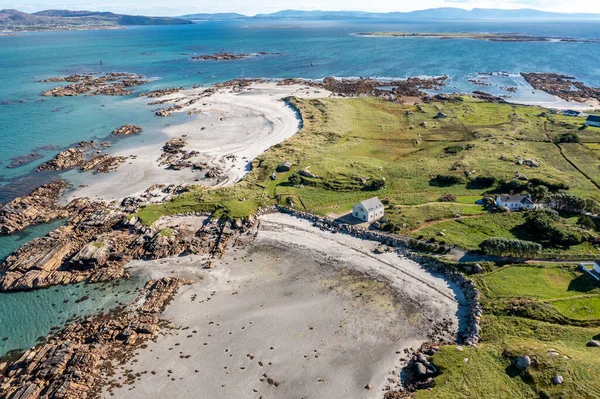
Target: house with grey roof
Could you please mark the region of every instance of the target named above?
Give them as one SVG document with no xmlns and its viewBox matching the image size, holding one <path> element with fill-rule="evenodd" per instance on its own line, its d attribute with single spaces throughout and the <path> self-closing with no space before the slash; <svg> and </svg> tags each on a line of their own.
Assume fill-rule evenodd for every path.
<svg viewBox="0 0 600 399">
<path fill-rule="evenodd" d="M 353 206 L 352 214 L 354 217 L 366 222 L 371 222 L 379 219 L 384 216 L 384 206 L 377 196 L 373 198 L 363 201 Z"/>
<path fill-rule="evenodd" d="M 496 204 L 497 206 L 506 208 L 512 211 L 525 210 L 531 210 L 535 209 L 540 206 L 534 202 L 529 194 L 525 195 L 501 195 L 497 197 Z"/>
<path fill-rule="evenodd" d="M 589 115 L 586 121 L 586 125 L 590 126 L 599 127 L 600 127 L 600 116 L 593 115 Z"/>
</svg>

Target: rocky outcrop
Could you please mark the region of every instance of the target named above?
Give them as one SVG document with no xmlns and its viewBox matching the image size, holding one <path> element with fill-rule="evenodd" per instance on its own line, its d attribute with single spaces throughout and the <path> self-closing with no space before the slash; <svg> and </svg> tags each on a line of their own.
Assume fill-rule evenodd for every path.
<svg viewBox="0 0 600 399">
<path fill-rule="evenodd" d="M 130 124 L 126 124 L 112 131 L 111 135 L 120 135 L 125 136 L 140 133 L 143 129 L 139 126 Z"/>
<path fill-rule="evenodd" d="M 57 204 L 57 202 L 62 192 L 68 185 L 66 181 L 55 181 L 39 187 L 26 196 L 16 198 L 0 208 L 0 234 L 11 234 L 15 232 L 20 231 L 33 224 L 46 223 L 56 219 L 64 218 L 68 216 L 68 211 Z"/>
<path fill-rule="evenodd" d="M 162 149 L 163 152 L 157 161 L 159 162 L 159 166 L 165 166 L 171 170 L 179 170 L 187 168 L 194 168 L 195 164 L 190 161 L 190 159 L 199 155 L 199 152 L 194 150 L 188 151 L 184 149 L 187 145 L 187 141 L 183 138 L 173 138 L 165 143 Z"/>
<path fill-rule="evenodd" d="M 99 396 L 103 384 L 107 377 L 111 376 L 119 365 L 127 363 L 133 356 L 135 350 L 146 341 L 156 337 L 160 328 L 167 326 L 168 322 L 159 319 L 160 314 L 172 299 L 179 288 L 188 282 L 178 278 L 165 278 L 150 281 L 137 299 L 133 303 L 138 307 L 121 308 L 107 315 L 101 315 L 73 323 L 54 336 L 46 338 L 45 342 L 27 351 L 18 359 L 6 365 L 5 370 L 0 370 L 0 399 L 19 398 L 90 398 Z"/>
<path fill-rule="evenodd" d="M 49 170 L 60 171 L 69 169 L 80 166 L 84 163 L 84 151 L 80 148 L 70 148 L 62 151 L 58 154 L 51 160 L 41 165 L 38 169 L 38 171 L 44 171 Z"/>
<path fill-rule="evenodd" d="M 93 96 L 98 95 L 108 95 L 117 96 L 128 95 L 132 93 L 129 88 L 147 83 L 149 81 L 142 75 L 124 73 L 112 72 L 102 76 L 96 77 L 92 75 L 73 75 L 65 77 L 57 77 L 43 80 L 40 82 L 67 82 L 72 84 L 61 87 L 57 87 L 43 92 L 42 96 L 62 97 L 67 96 L 75 96 L 85 94 Z"/>
<path fill-rule="evenodd" d="M 29 242 L 10 255 L 0 266 L 0 291 L 26 290 L 85 281 L 91 282 L 108 281 L 125 276 L 124 265 L 132 259 L 157 259 L 188 254 L 207 254 L 213 257 L 220 256 L 229 240 L 248 232 L 256 221 L 239 225 L 229 222 L 214 221 L 203 226 L 199 231 L 187 232 L 177 228 L 157 229 L 143 225 L 130 213 L 137 211 L 142 204 L 154 202 L 155 197 L 159 201 L 167 201 L 174 195 L 182 192 L 183 188 L 179 186 L 152 187 L 140 198 L 127 198 L 120 202 L 114 202 L 108 205 L 83 198 L 72 201 L 65 209 L 71 215 L 65 225 L 45 236 Z"/>
<path fill-rule="evenodd" d="M 524 79 L 536 90 L 540 90 L 568 101 L 584 102 L 592 99 L 596 100 L 600 100 L 600 88 L 587 87 L 584 83 L 576 81 L 574 77 L 552 73 L 521 73 Z"/>
<path fill-rule="evenodd" d="M 164 96 L 176 93 L 184 89 L 182 88 L 184 87 L 170 87 L 172 88 L 167 88 L 154 90 L 149 92 L 146 92 L 138 94 L 138 97 L 142 97 L 155 98 Z"/>
<path fill-rule="evenodd" d="M 172 112 L 174 112 L 182 109 L 184 107 L 181 105 L 175 105 L 168 108 L 160 109 L 159 109 L 155 111 L 155 115 L 163 117 L 166 117 L 171 116 Z"/>
<path fill-rule="evenodd" d="M 87 171 L 95 169 L 94 174 L 103 173 L 107 173 L 117 169 L 119 165 L 125 162 L 126 157 L 118 156 L 111 156 L 104 154 L 93 157 L 92 159 L 91 159 L 83 163 L 83 164 L 80 168 L 81 171 Z"/>
</svg>

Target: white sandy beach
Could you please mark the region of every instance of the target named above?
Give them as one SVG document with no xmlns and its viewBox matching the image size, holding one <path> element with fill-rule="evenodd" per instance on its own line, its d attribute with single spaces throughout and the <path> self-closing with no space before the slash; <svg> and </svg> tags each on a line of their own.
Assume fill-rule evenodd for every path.
<svg viewBox="0 0 600 399">
<path fill-rule="evenodd" d="M 203 177 L 203 173 L 189 168 L 180 171 L 168 170 L 157 161 L 162 152 L 162 146 L 168 139 L 185 137 L 188 143 L 186 150 L 195 150 L 200 152 L 199 156 L 191 159 L 219 166 L 225 170 L 224 176 L 218 180 L 201 179 L 200 185 L 230 185 L 242 178 L 249 170 L 247 164 L 270 147 L 283 141 L 299 131 L 300 121 L 293 109 L 282 100 L 290 96 L 306 98 L 328 97 L 331 93 L 324 90 L 309 88 L 300 85 L 280 86 L 273 82 L 254 84 L 241 92 L 234 92 L 230 89 L 224 89 L 216 93 L 178 111 L 184 113 L 191 111 L 198 113 L 192 121 L 182 124 L 164 128 L 165 138 L 164 142 L 139 147 L 133 151 L 129 149 L 110 154 L 117 156 L 137 155 L 137 159 L 129 159 L 114 172 L 104 175 L 89 175 L 86 187 L 81 187 L 69 193 L 67 200 L 77 197 L 89 197 L 94 199 L 109 200 L 117 199 L 141 193 L 154 184 L 181 184 L 198 183 L 198 179 Z M 190 100 L 202 94 L 206 89 L 200 88 L 180 92 L 169 96 L 174 99 L 185 97 Z M 224 156 L 235 155 L 235 160 L 226 160 Z M 138 101 L 149 101 L 146 97 Z M 169 107 L 168 103 L 161 107 Z"/>
<path fill-rule="evenodd" d="M 377 244 L 344 235 L 320 231 L 309 223 L 286 215 L 275 214 L 261 217 L 261 228 L 254 243 L 242 249 L 232 249 L 210 270 L 201 269 L 203 258 L 189 257 L 149 262 L 131 262 L 129 271 L 153 276 L 177 274 L 200 282 L 182 288 L 164 314 L 177 329 L 167 332 L 138 353 L 132 362 L 122 368 L 141 374 L 135 383 L 104 393 L 104 397 L 129 398 L 320 398 L 380 398 L 385 387 L 398 379 L 400 353 L 404 348 L 415 347 L 425 340 L 435 324 L 448 317 L 456 327 L 458 307 L 454 292 L 445 281 L 427 274 L 415 263 L 392 254 L 375 255 L 371 252 Z"/>
</svg>

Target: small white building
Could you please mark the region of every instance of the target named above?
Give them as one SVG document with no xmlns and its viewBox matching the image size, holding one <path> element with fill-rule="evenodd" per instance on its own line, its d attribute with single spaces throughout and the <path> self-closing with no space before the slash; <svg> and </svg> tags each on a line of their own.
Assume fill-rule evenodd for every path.
<svg viewBox="0 0 600 399">
<path fill-rule="evenodd" d="M 381 218 L 384 216 L 384 206 L 377 196 L 372 198 L 364 201 L 357 204 L 353 207 L 352 215 L 357 218 L 366 222 L 371 222 Z"/>
<path fill-rule="evenodd" d="M 496 205 L 500 207 L 505 207 L 512 211 L 523 210 L 532 210 L 536 208 L 536 204 L 532 200 L 530 195 L 499 195 L 496 201 Z"/>
</svg>

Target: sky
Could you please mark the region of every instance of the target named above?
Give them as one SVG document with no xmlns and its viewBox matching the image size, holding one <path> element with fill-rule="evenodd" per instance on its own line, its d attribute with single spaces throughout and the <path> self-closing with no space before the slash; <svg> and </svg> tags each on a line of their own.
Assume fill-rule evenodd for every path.
<svg viewBox="0 0 600 399">
<path fill-rule="evenodd" d="M 457 7 L 467 9 L 478 8 L 533 8 L 547 11 L 600 13 L 600 1 L 596 0 L 443 0 L 372 0 L 303 0 L 299 2 L 295 0 L 171 0 L 105 0 L 101 2 L 86 0 L 0 0 L 0 9 L 6 8 L 15 9 L 26 12 L 33 12 L 48 9 L 58 9 L 108 11 L 129 14 L 164 16 L 172 16 L 196 13 L 234 12 L 250 15 L 273 12 L 285 9 L 310 10 L 353 10 L 377 12 L 404 11 L 441 7 Z"/>
</svg>

